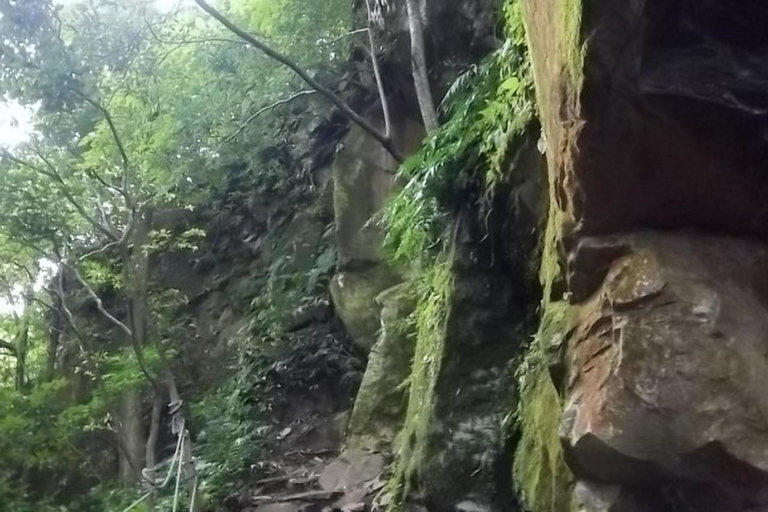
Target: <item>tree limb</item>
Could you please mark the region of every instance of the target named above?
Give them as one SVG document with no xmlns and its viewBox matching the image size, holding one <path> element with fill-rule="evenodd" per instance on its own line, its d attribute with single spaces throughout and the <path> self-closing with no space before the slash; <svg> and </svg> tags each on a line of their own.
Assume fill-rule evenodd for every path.
<svg viewBox="0 0 768 512">
<path fill-rule="evenodd" d="M 6 150 L 3 150 L 2 156 L 19 165 L 32 170 L 51 179 L 61 191 L 69 203 L 76 209 L 78 213 L 98 231 L 113 240 L 120 239 L 118 235 L 108 227 L 99 222 L 96 218 L 89 214 L 85 209 L 75 198 L 72 194 L 61 176 L 51 162 L 40 153 L 34 150 L 35 154 L 42 160 L 51 171 L 47 171 L 31 163 L 16 157 Z"/>
<path fill-rule="evenodd" d="M 287 98 L 275 102 L 260 109 L 249 117 L 230 135 L 219 144 L 219 149 L 236 138 L 252 121 L 265 112 L 273 109 L 281 105 L 286 104 L 298 98 L 303 96 L 318 93 L 314 90 L 306 90 L 304 91 L 300 91 Z"/>
<path fill-rule="evenodd" d="M 87 294 L 94 302 L 98 310 L 102 316 L 128 336 L 132 336 L 132 332 L 129 327 L 114 316 L 104 307 L 102 299 L 95 293 L 76 268 L 66 263 L 62 262 L 62 264 L 70 270 L 77 280 L 85 290 Z"/>
<path fill-rule="evenodd" d="M 368 35 L 370 47 L 370 53 L 374 75 L 381 103 L 385 126 L 385 137 L 391 139 L 391 123 L 390 112 L 387 97 L 385 92 L 376 50 L 376 44 L 373 26 L 371 0 L 366 0 L 367 11 L 368 15 Z"/>
<path fill-rule="evenodd" d="M 391 139 L 377 130 L 373 125 L 355 111 L 340 97 L 334 92 L 313 78 L 296 63 L 286 56 L 264 43 L 260 41 L 239 27 L 210 5 L 204 0 L 194 0 L 202 9 L 232 32 L 269 57 L 288 67 L 309 85 L 333 104 L 351 121 L 359 126 L 381 144 L 392 156 L 395 160 L 401 163 L 404 161 L 404 157 L 394 145 Z"/>
<path fill-rule="evenodd" d="M 103 302 L 81 275 L 74 267 L 68 264 L 64 260 L 60 260 L 61 265 L 65 267 L 74 275 L 76 279 L 85 290 L 88 296 L 95 302 L 97 309 L 103 317 L 128 336 L 132 343 L 133 348 L 140 368 L 151 384 L 157 390 L 162 389 L 162 386 L 156 377 L 149 369 L 143 356 L 143 351 L 136 343 L 132 331 L 129 327 L 114 316 L 104 307 Z M 62 291 L 59 296 L 69 323 L 74 329 L 74 318 L 66 306 L 65 299 Z"/>
<path fill-rule="evenodd" d="M 107 123 L 119 153 L 121 157 L 123 169 L 122 186 L 123 194 L 128 204 L 128 208 L 133 207 L 128 189 L 129 181 L 130 160 L 128 156 L 114 121 L 108 109 L 98 102 L 92 99 L 77 89 L 72 89 L 74 93 L 81 97 L 87 103 L 91 105 L 101 112 Z"/>
<path fill-rule="evenodd" d="M 161 38 L 156 32 L 148 20 L 145 17 L 144 22 L 149 32 L 156 41 L 162 44 L 182 45 L 189 44 L 203 44 L 211 42 L 222 43 L 227 43 L 239 45 L 247 45 L 248 43 L 240 40 L 223 38 L 199 38 L 179 40 L 169 40 Z"/>
<path fill-rule="evenodd" d="M 415 0 L 406 0 L 411 40 L 411 48 L 414 83 L 421 112 L 425 127 L 428 133 L 435 131 L 439 126 L 437 114 L 433 97 L 431 91 L 427 70 L 422 17 Z"/>
<path fill-rule="evenodd" d="M 18 353 L 16 347 L 12 344 L 3 340 L 0 340 L 0 349 L 3 349 L 9 351 L 12 356 L 17 357 Z"/>
</svg>

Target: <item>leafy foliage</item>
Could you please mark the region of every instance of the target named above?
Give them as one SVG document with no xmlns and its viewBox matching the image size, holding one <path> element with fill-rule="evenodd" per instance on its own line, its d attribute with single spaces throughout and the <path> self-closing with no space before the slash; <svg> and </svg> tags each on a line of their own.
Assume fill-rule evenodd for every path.
<svg viewBox="0 0 768 512">
<path fill-rule="evenodd" d="M 136 489 L 115 490 L 117 405 L 126 390 L 147 390 L 148 382 L 122 333 L 95 317 L 95 303 L 63 265 L 75 267 L 109 310 L 128 324 L 126 296 L 138 287 L 131 279 L 137 259 L 150 261 L 167 252 L 201 253 L 213 243 L 203 226 L 191 225 L 178 229 L 152 223 L 146 240 L 133 243 L 139 212 L 179 210 L 198 213 L 250 202 L 256 194 L 281 198 L 280 214 L 308 196 L 307 177 L 284 156 L 293 150 L 291 136 L 311 98 L 275 108 L 246 123 L 251 114 L 297 90 L 286 71 L 230 37 L 199 11 L 157 12 L 151 2 L 74 1 L 63 6 L 48 0 L 0 1 L 0 99 L 16 101 L 34 111 L 35 128 L 29 142 L 0 153 L 0 294 L 17 299 L 23 314 L 0 311 L 0 338 L 13 340 L 24 325 L 30 343 L 21 362 L 16 344 L 0 351 L 0 500 L 11 511 L 119 510 L 135 498 Z M 234 348 L 240 363 L 236 376 L 216 393 L 202 397 L 196 410 L 205 493 L 224 492 L 229 478 L 245 470 L 259 447 L 259 423 L 270 387 L 263 381 L 278 361 L 293 372 L 297 354 L 335 353 L 293 342 L 283 328 L 287 315 L 297 304 L 317 300 L 335 265 L 335 253 L 326 243 L 316 255 L 317 266 L 300 275 L 278 258 L 257 282 L 259 293 L 240 297 L 254 321 Z M 307 66 L 335 64 L 345 58 L 351 13 L 345 0 L 322 2 L 235 0 L 228 3 L 231 13 Z M 144 359 L 155 375 L 167 357 L 174 369 L 184 366 L 183 344 L 190 318 L 178 313 L 187 299 L 151 281 L 146 298 L 148 325 Z M 24 387 L 16 386 L 17 366 L 25 366 Z M 61 295 L 65 295 L 76 326 L 67 321 Z M 162 498 L 157 509 L 171 508 Z M 300 380 L 307 369 L 295 371 Z"/>
<path fill-rule="evenodd" d="M 451 213 L 461 204 L 476 200 L 488 207 L 495 190 L 510 178 L 514 170 L 514 152 L 516 139 L 521 135 L 535 116 L 534 88 L 519 5 L 517 1 L 507 1 L 504 8 L 507 24 L 507 38 L 500 49 L 459 77 L 450 89 L 441 107 L 447 120 L 427 142 L 422 150 L 407 161 L 400 171 L 400 178 L 407 180 L 403 189 L 390 204 L 384 216 L 387 232 L 385 245 L 392 259 L 400 265 L 428 265 L 443 248 L 444 232 L 448 225 Z"/>
</svg>

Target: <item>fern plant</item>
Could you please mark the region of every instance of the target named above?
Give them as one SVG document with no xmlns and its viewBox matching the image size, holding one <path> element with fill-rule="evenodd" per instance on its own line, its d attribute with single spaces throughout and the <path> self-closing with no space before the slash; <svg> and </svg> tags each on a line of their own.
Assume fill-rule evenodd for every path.
<svg viewBox="0 0 768 512">
<path fill-rule="evenodd" d="M 442 127 L 427 140 L 423 149 L 402 166 L 398 176 L 406 183 L 384 211 L 383 220 L 387 230 L 384 247 L 393 261 L 400 266 L 408 266 L 415 262 L 417 267 L 429 264 L 442 249 L 441 240 L 452 212 L 460 205 L 474 201 L 488 207 L 496 190 L 512 176 L 511 154 L 518 140 L 535 117 L 534 88 L 519 4 L 514 0 L 506 3 L 504 9 L 508 35 L 502 47 L 479 64 L 470 68 L 453 82 L 439 108 L 446 120 Z"/>
</svg>

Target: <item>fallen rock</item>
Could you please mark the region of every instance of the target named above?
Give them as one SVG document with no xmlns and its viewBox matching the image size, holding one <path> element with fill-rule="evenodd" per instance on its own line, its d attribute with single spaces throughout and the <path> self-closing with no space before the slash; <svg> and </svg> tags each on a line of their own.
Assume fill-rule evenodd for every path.
<svg viewBox="0 0 768 512">
<path fill-rule="evenodd" d="M 385 464 L 384 458 L 379 454 L 350 449 L 345 451 L 333 462 L 327 466 L 322 473 L 318 482 L 321 488 L 328 491 L 337 490 L 352 490 L 362 486 L 368 482 L 377 478 L 383 471 Z"/>
</svg>

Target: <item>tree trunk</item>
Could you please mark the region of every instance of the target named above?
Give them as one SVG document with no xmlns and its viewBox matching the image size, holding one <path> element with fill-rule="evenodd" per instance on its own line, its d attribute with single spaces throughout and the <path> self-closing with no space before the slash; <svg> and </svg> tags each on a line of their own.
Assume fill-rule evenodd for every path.
<svg viewBox="0 0 768 512">
<path fill-rule="evenodd" d="M 141 405 L 141 392 L 135 389 L 131 389 L 124 392 L 120 400 L 120 409 L 119 413 L 120 423 L 118 435 L 121 435 L 123 444 L 119 461 L 120 481 L 123 486 L 128 487 L 135 485 L 141 479 L 141 470 L 144 464 L 145 436 Z"/>
<path fill-rule="evenodd" d="M 423 21 L 422 16 L 417 4 L 417 0 L 406 0 L 411 41 L 411 49 L 414 83 L 425 128 L 429 134 L 439 127 L 436 109 L 429 82 L 424 39 Z"/>
<path fill-rule="evenodd" d="M 62 311 L 60 298 L 54 293 L 50 293 L 51 301 L 53 305 L 47 347 L 46 362 L 42 377 L 43 382 L 49 382 L 53 380 L 56 369 L 56 360 L 61 340 L 62 334 L 66 327 L 65 322 L 65 317 Z"/>
<path fill-rule="evenodd" d="M 190 498 L 193 502 L 189 512 L 201 512 L 203 509 L 199 493 L 195 492 L 198 484 L 192 454 L 192 441 L 185 424 L 185 418 L 180 395 L 174 379 L 169 370 L 168 379 L 168 388 L 171 407 L 176 407 L 173 419 L 173 425 L 174 429 L 182 429 L 183 431 L 181 435 L 185 436 L 182 451 L 180 455 L 180 463 L 182 466 L 182 473 L 187 481 Z"/>
<path fill-rule="evenodd" d="M 144 246 L 151 228 L 152 216 L 151 208 L 139 211 L 131 247 L 125 247 L 122 252 L 122 261 L 128 301 L 128 321 L 131 331 L 130 340 L 137 358 L 144 369 L 143 355 L 142 351 L 145 343 L 147 298 L 148 260 Z M 123 398 L 122 411 L 123 422 L 122 429 L 127 451 L 134 462 L 140 463 L 137 469 L 139 473 L 147 462 L 145 458 L 147 446 L 141 412 L 141 398 L 139 390 L 131 390 L 126 392 Z M 121 481 L 126 484 L 132 484 L 139 480 L 140 474 L 135 475 L 134 480 L 127 480 L 127 469 L 121 465 Z"/>
<path fill-rule="evenodd" d="M 22 394 L 26 388 L 26 363 L 28 347 L 29 333 L 29 322 L 25 315 L 19 327 L 19 332 L 16 338 L 16 389 Z"/>
<path fill-rule="evenodd" d="M 154 473 L 157 465 L 157 461 L 156 457 L 157 451 L 157 444 L 159 437 L 160 426 L 162 415 L 162 411 L 165 401 L 160 393 L 155 393 L 150 425 L 150 431 L 147 439 L 145 457 L 146 463 L 146 467 L 151 470 L 156 485 L 158 476 Z M 147 506 L 150 511 L 156 510 L 156 496 L 154 493 L 147 499 Z"/>
</svg>

